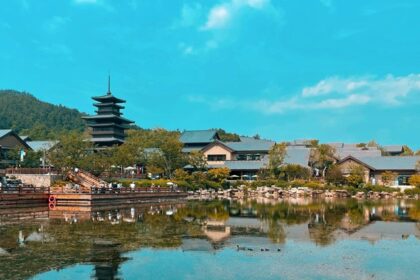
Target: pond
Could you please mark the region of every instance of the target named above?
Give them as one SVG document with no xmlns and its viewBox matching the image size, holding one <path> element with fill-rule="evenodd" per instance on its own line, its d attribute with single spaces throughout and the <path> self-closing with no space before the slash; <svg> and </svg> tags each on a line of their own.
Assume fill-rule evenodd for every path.
<svg viewBox="0 0 420 280">
<path fill-rule="evenodd" d="M 0 279 L 219 279 L 416 279 L 420 273 L 419 259 L 420 253 L 420 202 L 414 201 L 388 200 L 377 201 L 288 199 L 275 201 L 265 200 L 234 201 L 226 200 L 199 201 L 195 200 L 167 201 L 117 207 L 86 208 L 64 207 L 50 211 L 44 207 L 25 209 L 0 209 Z"/>
</svg>

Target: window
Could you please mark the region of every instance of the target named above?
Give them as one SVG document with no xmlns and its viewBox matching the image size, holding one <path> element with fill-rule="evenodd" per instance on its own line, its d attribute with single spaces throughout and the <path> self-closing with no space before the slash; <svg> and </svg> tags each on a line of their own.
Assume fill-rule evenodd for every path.
<svg viewBox="0 0 420 280">
<path fill-rule="evenodd" d="M 208 155 L 207 158 L 208 161 L 225 161 L 226 159 L 226 155 Z"/>
<path fill-rule="evenodd" d="M 246 155 L 242 154 L 240 154 L 237 156 L 237 160 L 246 160 Z"/>
<path fill-rule="evenodd" d="M 399 176 L 397 179 L 398 181 L 398 185 L 402 186 L 407 185 L 409 185 L 408 181 L 410 176 L 401 175 L 403 176 Z"/>
<path fill-rule="evenodd" d="M 236 158 L 238 160 L 248 160 L 246 161 L 253 160 L 261 160 L 261 155 L 259 154 L 238 154 Z"/>
</svg>

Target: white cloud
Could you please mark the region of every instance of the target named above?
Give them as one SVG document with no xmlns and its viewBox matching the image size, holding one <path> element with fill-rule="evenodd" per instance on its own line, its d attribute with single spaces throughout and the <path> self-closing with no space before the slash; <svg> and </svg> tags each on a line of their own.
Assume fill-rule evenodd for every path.
<svg viewBox="0 0 420 280">
<path fill-rule="evenodd" d="M 215 6 L 211 8 L 208 14 L 206 23 L 202 26 L 201 30 L 206 30 L 219 29 L 227 26 L 230 21 L 236 16 L 239 10 L 246 7 L 254 9 L 261 9 L 265 7 L 269 2 L 269 0 L 232 0 L 219 5 Z"/>
<path fill-rule="evenodd" d="M 305 87 L 302 91 L 302 97 L 313 97 L 325 95 L 366 95 L 376 102 L 391 105 L 396 105 L 402 102 L 403 98 L 414 92 L 420 92 L 420 74 L 409 74 L 411 75 L 396 77 L 392 75 L 388 75 L 382 79 L 371 77 L 360 77 L 348 78 L 332 77 L 325 79 L 310 87 Z"/>
<path fill-rule="evenodd" d="M 220 28 L 225 26 L 229 20 L 231 16 L 231 12 L 229 8 L 225 6 L 217 6 L 213 8 L 212 8 L 208 16 L 207 22 L 206 23 L 203 28 L 204 29 L 215 29 Z"/>
<path fill-rule="evenodd" d="M 355 77 L 351 78 L 331 77 L 320 81 L 313 86 L 303 88 L 300 93 L 287 100 L 271 102 L 267 101 L 260 102 L 263 106 L 266 113 L 281 113 L 286 111 L 304 109 L 320 110 L 321 109 L 336 109 L 370 104 L 376 106 L 380 105 L 393 106 L 402 105 L 406 97 L 412 94 L 420 94 L 420 74 L 411 74 L 406 76 L 397 77 L 389 75 L 381 79 L 372 77 Z"/>
<path fill-rule="evenodd" d="M 420 74 L 410 74 L 410 75 L 398 77 L 391 75 L 382 78 L 368 77 L 355 77 L 351 78 L 331 77 L 320 81 L 313 86 L 305 87 L 293 96 L 283 99 L 277 100 L 273 99 L 249 100 L 243 100 L 225 99 L 223 104 L 234 104 L 243 109 L 251 109 L 266 114 L 272 114 L 303 110 L 332 110 L 358 106 L 403 106 L 407 101 L 407 97 L 416 95 L 420 98 Z M 214 100 L 205 100 L 202 96 L 199 103 L 204 103 L 213 104 Z M 219 109 L 225 109 L 221 105 Z"/>
</svg>

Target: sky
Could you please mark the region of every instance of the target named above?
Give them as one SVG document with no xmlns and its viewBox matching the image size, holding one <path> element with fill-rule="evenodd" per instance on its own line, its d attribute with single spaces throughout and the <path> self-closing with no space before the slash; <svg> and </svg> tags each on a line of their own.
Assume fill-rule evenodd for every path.
<svg viewBox="0 0 420 280">
<path fill-rule="evenodd" d="M 208 0 L 204 1 L 184 0 L 14 0 L 0 0 L 0 88 L 26 91 L 45 101 L 78 109 L 83 112 L 94 113 L 90 97 L 105 94 L 107 90 L 107 76 L 111 73 L 111 90 L 114 95 L 127 100 L 125 115 L 141 127 L 175 129 L 181 130 L 219 128 L 245 135 L 255 135 L 279 141 L 307 138 L 319 139 L 323 142 L 366 142 L 373 139 L 382 144 L 407 144 L 416 149 L 420 149 L 420 1 L 364 0 L 343 1 L 333 0 Z"/>
</svg>

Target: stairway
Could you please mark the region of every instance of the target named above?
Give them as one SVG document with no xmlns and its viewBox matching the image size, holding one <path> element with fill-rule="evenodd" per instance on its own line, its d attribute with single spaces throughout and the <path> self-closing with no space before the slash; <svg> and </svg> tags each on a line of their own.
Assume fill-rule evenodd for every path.
<svg viewBox="0 0 420 280">
<path fill-rule="evenodd" d="M 67 174 L 67 178 L 72 181 L 72 182 L 77 184 L 80 185 L 82 193 L 83 192 L 88 192 L 90 193 L 92 188 L 95 187 L 106 186 L 107 184 L 105 181 L 87 172 L 82 170 L 78 170 L 78 172 L 73 171 L 69 171 Z"/>
</svg>

